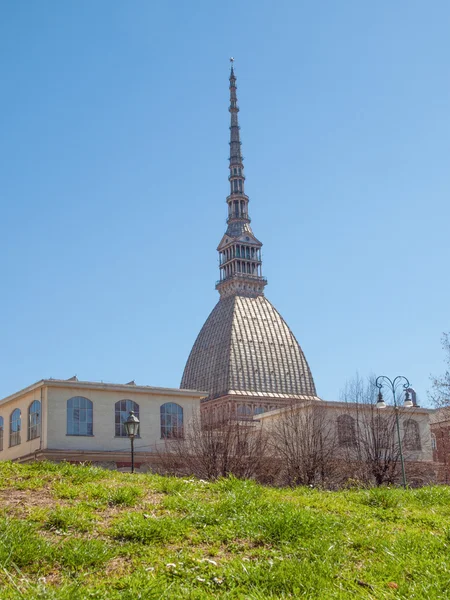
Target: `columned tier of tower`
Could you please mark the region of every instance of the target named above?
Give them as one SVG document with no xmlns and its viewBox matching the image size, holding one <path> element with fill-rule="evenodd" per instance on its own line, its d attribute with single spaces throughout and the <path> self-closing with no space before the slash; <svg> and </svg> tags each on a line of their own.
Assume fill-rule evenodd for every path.
<svg viewBox="0 0 450 600">
<path fill-rule="evenodd" d="M 237 192 L 233 193 L 227 197 L 228 211 L 228 221 L 231 219 L 244 219 L 250 221 L 250 218 L 248 212 L 248 205 L 249 201 L 248 197 L 244 194 Z"/>
<path fill-rule="evenodd" d="M 216 288 L 223 297 L 234 294 L 249 296 L 263 295 L 267 280 L 263 277 L 262 270 L 261 242 L 255 237 L 249 224 L 249 220 L 238 217 L 228 219 L 228 228 L 217 249 L 219 253 L 220 280 L 216 284 Z"/>
</svg>

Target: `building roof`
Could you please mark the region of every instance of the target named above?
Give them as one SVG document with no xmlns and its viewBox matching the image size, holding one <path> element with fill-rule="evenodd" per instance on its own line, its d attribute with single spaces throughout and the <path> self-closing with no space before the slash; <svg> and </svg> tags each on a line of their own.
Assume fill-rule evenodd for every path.
<svg viewBox="0 0 450 600">
<path fill-rule="evenodd" d="M 181 382 L 181 388 L 196 388 L 209 390 L 209 399 L 229 394 L 241 394 L 288 397 L 295 396 L 316 396 L 316 390 L 312 375 L 302 349 L 286 323 L 266 297 L 262 296 L 253 297 L 233 295 L 222 297 L 209 316 L 199 334 L 188 359 Z"/>
<path fill-rule="evenodd" d="M 22 395 L 43 387 L 62 387 L 86 389 L 106 390 L 110 391 L 133 392 L 163 395 L 174 395 L 190 397 L 203 398 L 207 395 L 207 392 L 194 390 L 137 385 L 132 381 L 126 384 L 84 381 L 80 381 L 75 377 L 68 379 L 43 379 L 0 400 L 0 404 L 6 403 Z"/>
<path fill-rule="evenodd" d="M 311 406 L 320 405 L 321 408 L 333 410 L 338 410 L 340 414 L 345 414 L 357 411 L 359 412 L 364 411 L 381 410 L 380 415 L 391 413 L 395 410 L 393 405 L 388 405 L 382 409 L 377 409 L 375 405 L 369 403 L 359 402 L 349 402 L 324 400 L 319 398 L 308 398 L 302 397 L 303 402 L 297 402 L 288 406 L 282 406 L 267 412 L 254 415 L 253 420 L 258 421 L 268 419 L 281 415 L 288 414 L 293 407 L 297 410 L 302 410 Z M 412 408 L 400 407 L 400 414 L 405 417 L 412 417 L 420 415 L 429 415 L 431 423 L 433 410 L 426 408 L 416 406 Z"/>
<path fill-rule="evenodd" d="M 443 407 L 436 409 L 432 409 L 431 412 L 432 412 L 431 417 L 431 422 L 432 424 L 443 423 L 450 421 L 450 407 L 445 406 L 447 407 Z"/>
</svg>

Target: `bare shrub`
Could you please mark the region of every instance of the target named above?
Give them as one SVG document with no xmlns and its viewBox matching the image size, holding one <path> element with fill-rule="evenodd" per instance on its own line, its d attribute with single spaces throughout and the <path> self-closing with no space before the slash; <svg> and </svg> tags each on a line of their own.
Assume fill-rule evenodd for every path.
<svg viewBox="0 0 450 600">
<path fill-rule="evenodd" d="M 395 483 L 399 479 L 401 467 L 401 457 L 399 439 L 397 427 L 397 410 L 401 418 L 401 434 L 403 454 L 406 461 L 413 452 L 421 449 L 421 444 L 418 425 L 414 419 L 414 409 L 402 409 L 400 405 L 396 410 L 393 406 L 387 406 L 384 410 L 376 407 L 378 389 L 374 386 L 374 377 L 365 380 L 358 375 L 347 383 L 342 393 L 342 399 L 348 406 L 337 419 L 339 447 L 339 453 L 343 460 L 342 465 L 342 476 L 357 479 L 368 484 L 374 483 L 378 486 Z M 347 435 L 348 439 L 344 440 L 345 436 L 339 430 L 339 420 L 344 415 L 351 419 L 354 425 L 352 435 Z"/>
<path fill-rule="evenodd" d="M 278 463 L 280 472 L 280 482 L 291 486 L 300 485 L 325 485 L 330 479 L 334 471 L 336 442 L 334 426 L 327 417 L 325 407 L 320 405 L 320 401 L 311 401 L 304 403 L 296 402 L 285 408 L 268 424 L 270 445 L 272 452 L 272 460 Z"/>
<path fill-rule="evenodd" d="M 439 408 L 442 407 L 450 407 L 450 333 L 442 333 L 441 343 L 445 354 L 446 371 L 440 376 L 431 376 L 432 388 L 428 393 L 429 397 L 435 406 Z"/>
<path fill-rule="evenodd" d="M 220 423 L 213 421 L 212 412 L 203 412 L 197 411 L 187 426 L 184 438 L 168 440 L 159 451 L 162 466 L 167 472 L 188 474 L 201 478 L 211 480 L 230 475 L 240 478 L 256 478 L 264 480 L 268 465 L 266 434 L 252 421 L 239 421 L 231 413 L 224 416 Z"/>
</svg>

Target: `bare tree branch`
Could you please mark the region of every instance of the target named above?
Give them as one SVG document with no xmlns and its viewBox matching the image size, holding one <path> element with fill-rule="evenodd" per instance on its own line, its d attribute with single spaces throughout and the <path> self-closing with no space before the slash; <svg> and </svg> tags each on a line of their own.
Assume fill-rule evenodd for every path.
<svg viewBox="0 0 450 600">
<path fill-rule="evenodd" d="M 344 412 L 354 423 L 352 441 L 346 444 L 340 443 L 340 452 L 351 472 L 351 476 L 361 480 L 369 484 L 373 482 L 378 486 L 388 483 L 394 483 L 398 478 L 401 464 L 400 447 L 396 424 L 398 410 L 402 415 L 402 446 L 404 458 L 408 458 L 409 454 L 421 449 L 421 443 L 418 424 L 414 419 L 414 409 L 408 408 L 407 417 L 400 406 L 396 409 L 392 406 L 382 409 L 377 408 L 376 403 L 378 391 L 374 384 L 374 376 L 364 380 L 357 374 L 356 377 L 349 381 L 341 394 L 342 401 L 348 403 L 348 409 Z M 342 417 L 338 418 L 338 437 L 342 440 L 339 430 L 342 425 L 339 421 Z"/>
<path fill-rule="evenodd" d="M 259 478 L 264 479 L 264 472 L 268 461 L 266 448 L 267 446 L 265 433 L 252 421 L 241 422 L 232 414 L 225 414 L 220 424 L 213 420 L 212 411 L 198 412 L 194 414 L 191 422 L 187 425 L 184 439 L 168 440 L 160 452 L 160 458 L 163 465 L 169 472 L 189 474 L 205 479 L 212 480 L 232 474 L 240 478 Z"/>
<path fill-rule="evenodd" d="M 441 340 L 442 345 L 445 355 L 445 363 L 447 367 L 443 375 L 435 376 L 431 375 L 430 377 L 432 384 L 432 388 L 428 393 L 430 399 L 436 407 L 450 407 L 450 333 L 443 333 Z"/>
<path fill-rule="evenodd" d="M 271 420 L 269 427 L 269 437 L 274 459 L 279 461 L 282 483 L 290 485 L 324 485 L 329 479 L 333 469 L 335 455 L 336 441 L 334 426 L 327 420 L 325 407 L 321 405 L 319 400 L 302 403 L 295 402 L 283 409 L 277 417 Z"/>
</svg>

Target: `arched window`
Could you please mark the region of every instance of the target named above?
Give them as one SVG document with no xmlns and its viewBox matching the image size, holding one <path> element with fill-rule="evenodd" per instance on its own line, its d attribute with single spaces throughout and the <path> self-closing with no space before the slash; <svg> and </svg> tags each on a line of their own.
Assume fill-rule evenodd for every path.
<svg viewBox="0 0 450 600">
<path fill-rule="evenodd" d="M 239 404 L 237 407 L 237 414 L 240 416 L 251 416 L 253 415 L 253 411 L 250 405 L 244 404 Z"/>
<path fill-rule="evenodd" d="M 135 416 L 139 418 L 139 404 L 133 401 L 128 399 L 124 399 L 119 401 L 115 403 L 115 437 L 128 437 L 123 424 L 127 419 L 131 411 L 134 411 Z"/>
<path fill-rule="evenodd" d="M 337 418 L 338 434 L 338 441 L 340 446 L 345 447 L 352 447 L 356 446 L 356 434 L 355 419 L 349 415 L 345 414 L 346 415 L 341 415 Z"/>
<path fill-rule="evenodd" d="M 436 438 L 435 434 L 432 434 L 431 437 L 431 444 L 432 450 L 436 450 L 437 448 Z"/>
<path fill-rule="evenodd" d="M 387 449 L 391 447 L 394 439 L 393 422 L 384 417 L 378 413 L 382 412 L 378 410 L 375 414 L 375 419 L 373 422 L 372 430 L 373 442 L 378 448 L 383 449 Z"/>
<path fill-rule="evenodd" d="M 76 396 L 71 398 L 67 401 L 67 435 L 86 436 L 93 436 L 93 405 L 91 401 L 84 397 L 80 397 Z"/>
<path fill-rule="evenodd" d="M 175 403 L 170 402 L 163 404 L 160 408 L 161 434 L 161 438 L 178 438 L 183 437 L 183 408 Z"/>
<path fill-rule="evenodd" d="M 404 446 L 406 450 L 415 451 L 421 451 L 421 442 L 420 435 L 419 426 L 418 422 L 412 419 L 409 419 L 404 422 Z"/>
<path fill-rule="evenodd" d="M 21 438 L 20 434 L 21 428 L 21 411 L 17 408 L 11 413 L 10 420 L 10 430 L 9 445 L 10 447 L 18 445 L 21 443 Z"/>
<path fill-rule="evenodd" d="M 4 450 L 3 449 L 3 445 L 4 427 L 4 422 L 3 417 L 0 417 L 0 451 Z"/>
<path fill-rule="evenodd" d="M 39 400 L 34 400 L 30 405 L 28 411 L 28 440 L 31 440 L 37 438 L 41 435 L 41 404 Z"/>
</svg>

